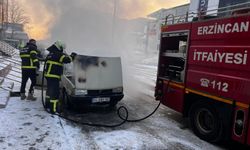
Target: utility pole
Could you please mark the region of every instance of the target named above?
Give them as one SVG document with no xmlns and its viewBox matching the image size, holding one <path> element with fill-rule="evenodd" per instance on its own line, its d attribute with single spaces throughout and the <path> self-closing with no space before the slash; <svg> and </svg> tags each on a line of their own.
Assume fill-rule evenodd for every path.
<svg viewBox="0 0 250 150">
<path fill-rule="evenodd" d="M 116 22 L 116 18 L 117 4 L 117 0 L 115 0 L 113 1 L 114 7 L 113 12 L 112 27 L 112 38 L 111 36 L 112 40 L 112 46 L 114 49 L 114 44 L 115 32 Z"/>
<path fill-rule="evenodd" d="M 7 1 L 6 4 L 6 31 L 8 29 L 9 25 L 9 17 L 8 19 L 9 15 L 9 0 L 5 0 Z M 13 31 L 12 30 L 12 32 L 13 32 Z"/>
</svg>

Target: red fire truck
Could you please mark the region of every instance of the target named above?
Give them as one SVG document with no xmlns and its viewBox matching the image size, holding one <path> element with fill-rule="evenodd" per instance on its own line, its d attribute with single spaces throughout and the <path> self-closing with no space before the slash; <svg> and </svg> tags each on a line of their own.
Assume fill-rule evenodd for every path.
<svg viewBox="0 0 250 150">
<path fill-rule="evenodd" d="M 183 23 L 176 23 L 168 25 L 169 19 L 166 19 L 166 24 L 162 26 L 157 78 L 155 92 L 156 100 L 160 100 L 163 104 L 183 114 L 183 116 L 188 118 L 191 127 L 196 135 L 202 139 L 211 142 L 218 142 L 224 140 L 232 139 L 244 144 L 250 145 L 250 115 L 249 111 L 250 97 L 250 15 L 248 9 L 237 9 L 237 11 L 232 11 L 230 16 L 225 17 L 215 16 L 204 16 L 195 18 L 191 21 L 187 18 Z"/>
</svg>

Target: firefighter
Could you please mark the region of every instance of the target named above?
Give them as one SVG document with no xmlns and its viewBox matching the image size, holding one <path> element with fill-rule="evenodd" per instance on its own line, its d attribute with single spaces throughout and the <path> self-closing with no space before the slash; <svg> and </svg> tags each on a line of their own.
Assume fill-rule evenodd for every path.
<svg viewBox="0 0 250 150">
<path fill-rule="evenodd" d="M 22 41 L 20 41 L 17 47 L 20 51 L 21 50 L 25 47 L 25 43 Z"/>
<path fill-rule="evenodd" d="M 39 62 L 37 56 L 37 51 L 36 40 L 34 39 L 30 39 L 28 43 L 22 48 L 20 48 L 20 56 L 22 61 L 21 65 L 22 75 L 21 89 L 20 90 L 21 96 L 21 100 L 23 100 L 26 98 L 25 91 L 26 84 L 29 78 L 31 81 L 31 83 L 29 91 L 27 98 L 27 100 L 36 100 L 36 97 L 34 97 L 34 87 L 36 84 L 36 71 L 39 67 Z"/>
<path fill-rule="evenodd" d="M 64 53 L 63 52 L 65 48 L 65 44 L 61 41 L 56 41 L 53 45 L 48 48 L 49 53 L 46 60 L 45 67 L 45 77 L 47 81 L 47 89 L 46 96 L 45 107 L 49 109 L 51 113 L 59 112 L 59 103 L 58 105 L 59 100 L 59 96 L 60 92 L 59 88 L 59 84 L 63 70 L 63 64 L 68 63 L 69 63 L 73 60 L 76 55 L 76 53 L 71 53 L 71 55 L 70 56 Z"/>
</svg>

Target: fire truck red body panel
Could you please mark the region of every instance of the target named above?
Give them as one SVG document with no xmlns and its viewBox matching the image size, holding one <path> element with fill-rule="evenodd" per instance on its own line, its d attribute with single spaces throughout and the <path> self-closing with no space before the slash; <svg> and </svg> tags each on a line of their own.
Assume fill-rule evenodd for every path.
<svg viewBox="0 0 250 150">
<path fill-rule="evenodd" d="M 242 143 L 250 145 L 250 119 L 249 115 L 250 93 L 250 15 L 244 16 L 237 16 L 229 18 L 206 20 L 173 25 L 167 25 L 162 27 L 162 38 L 164 38 L 164 34 L 186 31 L 188 34 L 187 55 L 185 67 L 185 77 L 183 83 L 173 82 L 167 83 L 170 81 L 160 77 L 160 71 L 163 63 L 168 61 L 167 59 L 161 56 L 164 50 L 164 45 L 160 51 L 157 83 L 158 82 L 163 80 L 163 85 L 156 85 L 156 93 L 162 88 L 162 97 L 158 98 L 165 105 L 181 113 L 184 113 L 185 101 L 186 94 L 191 93 L 197 94 L 224 103 L 233 107 L 231 126 L 231 138 Z M 234 133 L 235 123 L 237 119 L 236 115 L 239 110 L 244 114 L 244 127 L 243 132 L 240 136 Z M 164 40 L 161 40 L 161 45 L 164 44 Z"/>
<path fill-rule="evenodd" d="M 167 106 L 174 109 L 179 112 L 182 112 L 183 110 L 183 102 L 184 102 L 183 100 L 185 92 L 183 88 L 179 86 L 175 86 L 169 85 L 168 81 L 164 81 L 163 86 L 164 84 L 163 89 L 164 93 L 168 93 L 166 94 L 164 94 L 162 103 Z M 169 100 L 170 98 L 175 100 L 169 101 L 168 102 L 168 98 Z"/>
<path fill-rule="evenodd" d="M 193 23 L 192 27 L 190 48 L 189 51 L 188 65 L 189 69 L 188 70 L 187 81 L 186 86 L 192 88 L 199 88 L 199 90 L 203 91 L 219 96 L 230 99 L 247 104 L 249 104 L 250 96 L 250 91 L 249 93 L 250 85 L 250 41 L 249 43 L 250 36 L 250 32 L 239 32 L 241 33 L 233 32 L 220 34 L 202 35 L 198 35 L 198 28 L 204 26 L 208 26 L 218 24 L 232 24 L 246 22 L 250 20 L 249 16 L 244 17 L 232 18 L 227 19 L 215 20 L 207 22 L 197 23 Z M 212 81 L 219 81 L 224 83 L 228 83 L 227 92 L 211 87 L 205 88 L 200 86 L 200 81 L 198 80 L 205 77 Z M 215 53 L 217 49 L 217 60 L 213 60 L 216 58 L 204 58 L 204 60 L 198 60 L 194 60 L 194 53 L 196 49 L 197 53 L 199 51 L 210 53 Z M 234 58 L 236 54 L 241 55 L 247 54 L 246 63 L 237 62 Z M 231 54 L 228 57 L 226 58 L 225 54 Z M 220 59 L 218 55 L 219 53 L 222 59 Z M 224 55 L 224 57 L 221 56 Z"/>
<path fill-rule="evenodd" d="M 191 29 L 191 25 L 193 24 L 189 23 L 184 23 L 182 24 L 173 25 L 167 26 L 163 26 L 161 30 L 161 32 L 178 31 L 185 30 L 190 30 Z"/>
</svg>

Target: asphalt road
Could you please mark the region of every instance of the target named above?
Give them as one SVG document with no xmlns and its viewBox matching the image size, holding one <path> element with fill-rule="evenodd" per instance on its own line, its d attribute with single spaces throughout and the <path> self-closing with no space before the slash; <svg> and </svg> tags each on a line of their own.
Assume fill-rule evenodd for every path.
<svg viewBox="0 0 250 150">
<path fill-rule="evenodd" d="M 218 147 L 201 140 L 198 138 L 188 129 L 183 130 L 179 128 L 181 120 L 181 115 L 171 110 L 164 106 L 161 106 L 155 114 L 149 118 L 143 121 L 135 123 L 126 123 L 121 126 L 114 128 L 109 128 L 85 126 L 80 124 L 73 123 L 64 119 L 51 115 L 44 111 L 40 99 L 34 102 L 26 101 L 21 101 L 20 98 L 11 98 L 7 107 L 7 108 L 0 110 L 1 119 L 0 120 L 1 124 L 0 135 L 0 149 L 27 149 L 31 150 L 42 149 L 78 150 L 85 149 L 222 149 Z M 154 101 L 151 96 L 143 95 L 139 96 L 141 97 L 127 96 L 119 103 L 117 107 L 122 106 L 126 106 L 129 112 L 129 118 L 134 119 L 142 117 L 152 112 L 153 109 L 157 106 L 158 102 Z M 122 121 L 117 117 L 116 110 L 99 109 L 95 108 L 88 111 L 69 112 L 68 117 L 82 122 L 106 124 L 115 124 Z"/>
</svg>

